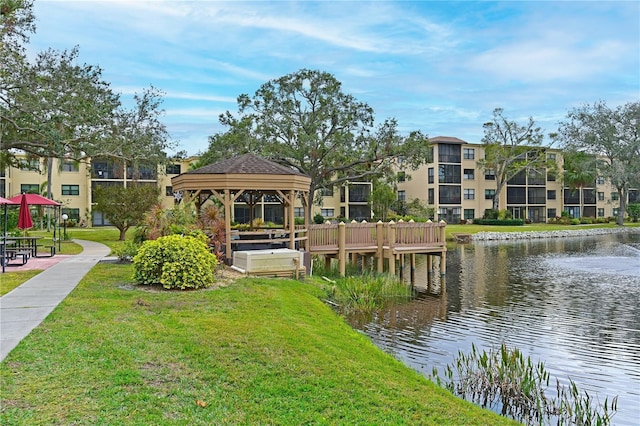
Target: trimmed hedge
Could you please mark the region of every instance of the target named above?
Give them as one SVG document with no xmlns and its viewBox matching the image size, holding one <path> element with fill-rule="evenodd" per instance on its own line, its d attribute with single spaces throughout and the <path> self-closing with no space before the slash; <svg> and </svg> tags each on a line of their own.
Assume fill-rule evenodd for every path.
<svg viewBox="0 0 640 426">
<path fill-rule="evenodd" d="M 508 226 L 521 226 L 525 224 L 524 220 L 520 219 L 474 219 L 473 222 L 474 224 L 485 225 Z"/>
</svg>

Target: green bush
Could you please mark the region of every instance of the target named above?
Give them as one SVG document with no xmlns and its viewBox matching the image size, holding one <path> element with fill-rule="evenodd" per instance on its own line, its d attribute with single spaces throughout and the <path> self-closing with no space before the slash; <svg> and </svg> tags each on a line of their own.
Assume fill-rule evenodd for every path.
<svg viewBox="0 0 640 426">
<path fill-rule="evenodd" d="M 315 214 L 313 218 L 313 222 L 316 224 L 323 224 L 325 220 L 324 216 L 323 216 L 320 214 Z"/>
<path fill-rule="evenodd" d="M 114 255 L 118 257 L 119 262 L 125 263 L 126 262 L 131 262 L 137 253 L 141 245 L 132 240 L 127 240 L 123 243 L 116 247 L 114 247 L 112 251 Z"/>
<path fill-rule="evenodd" d="M 205 288 L 211 286 L 214 280 L 214 270 L 218 263 L 215 255 L 210 253 L 206 243 L 203 239 L 190 236 L 171 235 L 144 242 L 133 259 L 134 271 L 134 279 L 140 284 L 159 284 L 168 289 L 191 289 Z"/>
<path fill-rule="evenodd" d="M 485 225 L 508 226 L 520 226 L 524 225 L 524 220 L 520 219 L 502 219 L 504 220 L 496 219 L 478 219 L 480 218 L 472 220 L 474 224 Z"/>
<path fill-rule="evenodd" d="M 570 219 L 569 223 L 572 225 L 576 225 L 580 224 L 580 219 L 576 218 L 572 218 L 574 219 Z"/>
</svg>

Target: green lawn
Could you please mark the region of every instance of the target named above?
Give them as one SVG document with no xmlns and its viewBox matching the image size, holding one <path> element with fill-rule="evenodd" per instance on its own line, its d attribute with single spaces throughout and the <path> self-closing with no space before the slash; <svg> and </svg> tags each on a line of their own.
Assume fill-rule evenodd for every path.
<svg viewBox="0 0 640 426">
<path fill-rule="evenodd" d="M 352 329 L 319 299 L 320 289 L 310 284 L 289 280 L 267 279 L 243 279 L 227 287 L 203 291 L 147 291 L 132 284 L 130 265 L 100 264 L 94 268 L 67 299 L 0 364 L 0 424 L 7 424 L 351 424 L 440 424 L 461 425 L 512 424 L 507 420 L 453 397 L 401 363 L 379 350 L 365 337 Z"/>
</svg>

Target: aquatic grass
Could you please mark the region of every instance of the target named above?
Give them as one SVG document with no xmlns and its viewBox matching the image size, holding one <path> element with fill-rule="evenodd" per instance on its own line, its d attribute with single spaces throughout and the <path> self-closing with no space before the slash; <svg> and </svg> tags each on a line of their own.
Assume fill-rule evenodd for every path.
<svg viewBox="0 0 640 426">
<path fill-rule="evenodd" d="M 339 305 L 342 312 L 346 314 L 355 313 L 370 313 L 377 309 L 381 309 L 393 303 L 406 301 L 413 297 L 413 291 L 410 285 L 401 281 L 396 277 L 386 274 L 366 273 L 359 276 L 349 276 L 335 280 L 335 291 L 334 298 Z"/>
<path fill-rule="evenodd" d="M 444 377 L 440 377 L 437 368 L 433 369 L 432 376 L 435 382 L 457 396 L 529 425 L 544 425 L 548 424 L 567 425 L 593 425 L 604 426 L 609 425 L 617 409 L 617 397 L 600 404 L 586 392 L 580 392 L 576 384 L 570 378 L 568 387 L 563 385 L 556 378 L 556 398 L 547 397 L 551 376 L 542 362 L 533 363 L 530 357 L 525 357 L 518 348 L 509 349 L 503 342 L 499 350 L 479 351 L 474 344 L 470 353 L 466 354 L 459 351 L 454 363 L 445 367 Z"/>
<path fill-rule="evenodd" d="M 243 279 L 217 290 L 171 291 L 134 285 L 131 265 L 98 264 L 50 316 L 11 352 L 0 365 L 0 423 L 13 425 L 42 424 L 222 424 L 408 424 L 459 425 L 514 424 L 513 422 L 455 397 L 375 347 L 367 338 L 352 329 L 320 299 L 325 293 L 310 283 L 280 279 Z"/>
</svg>

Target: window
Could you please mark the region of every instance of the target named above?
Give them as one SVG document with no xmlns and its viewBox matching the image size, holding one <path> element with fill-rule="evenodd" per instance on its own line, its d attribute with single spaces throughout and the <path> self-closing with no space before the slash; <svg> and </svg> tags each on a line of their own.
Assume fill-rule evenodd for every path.
<svg viewBox="0 0 640 426">
<path fill-rule="evenodd" d="M 556 216 L 556 209 L 554 208 L 550 208 L 548 209 L 547 210 L 547 218 L 555 218 Z"/>
<path fill-rule="evenodd" d="M 172 186 L 166 186 L 165 189 L 165 195 L 169 197 L 172 196 L 173 196 L 173 190 Z"/>
<path fill-rule="evenodd" d="M 532 187 L 534 188 L 528 188 L 527 197 L 528 195 L 528 203 L 531 204 L 545 204 L 546 202 L 545 195 L 547 195 L 544 188 L 538 188 Z"/>
<path fill-rule="evenodd" d="M 21 184 L 20 191 L 22 193 L 39 193 L 40 188 L 38 184 Z"/>
<path fill-rule="evenodd" d="M 463 151 L 463 158 L 466 159 L 471 160 L 475 159 L 475 149 L 473 148 L 464 148 Z"/>
<path fill-rule="evenodd" d="M 349 187 L 349 202 L 367 202 L 370 196 L 371 186 L 367 184 L 363 185 L 364 184 L 350 184 Z"/>
<path fill-rule="evenodd" d="M 406 173 L 403 171 L 399 172 L 398 171 L 397 176 L 398 182 L 405 182 L 406 178 Z"/>
<path fill-rule="evenodd" d="M 507 204 L 519 204 L 521 205 L 526 204 L 526 188 L 522 187 L 507 187 Z"/>
<path fill-rule="evenodd" d="M 475 218 L 475 210 L 473 209 L 464 209 L 464 219 L 467 220 L 471 220 Z"/>
<path fill-rule="evenodd" d="M 80 220 L 80 209 L 78 208 L 62 208 L 62 214 L 67 214 L 68 218 L 68 220 L 73 220 L 77 222 L 81 221 Z"/>
<path fill-rule="evenodd" d="M 294 217 L 304 217 L 304 208 L 302 207 L 294 207 Z"/>
<path fill-rule="evenodd" d="M 434 190 L 433 188 L 429 188 L 428 191 L 428 204 L 431 205 L 435 204 L 434 197 Z"/>
<path fill-rule="evenodd" d="M 461 201 L 461 190 L 460 186 L 455 186 L 439 185 L 439 204 L 459 204 Z"/>
<path fill-rule="evenodd" d="M 556 159 L 556 154 L 554 153 L 548 153 L 547 155 L 547 159 L 550 160 L 551 160 L 555 161 Z"/>
<path fill-rule="evenodd" d="M 552 173 L 547 173 L 547 181 L 551 182 L 555 182 L 556 180 L 556 175 Z"/>
<path fill-rule="evenodd" d="M 321 188 L 320 190 L 320 194 L 325 197 L 333 197 L 334 195 L 334 191 L 333 187 L 328 187 L 330 188 Z"/>
<path fill-rule="evenodd" d="M 460 145 L 446 144 L 438 144 L 438 161 L 442 163 L 461 163 L 461 149 Z"/>
<path fill-rule="evenodd" d="M 333 218 L 334 216 L 334 209 L 332 208 L 326 208 L 321 209 L 321 215 L 326 218 Z"/>
<path fill-rule="evenodd" d="M 596 182 L 599 185 L 603 185 L 605 184 L 605 180 L 604 177 L 600 176 L 598 176 Z"/>
<path fill-rule="evenodd" d="M 485 180 L 495 180 L 495 171 L 492 169 L 489 169 L 485 170 Z"/>
<path fill-rule="evenodd" d="M 604 208 L 598 208 L 597 211 L 597 217 L 604 217 Z"/>
<path fill-rule="evenodd" d="M 564 188 L 564 203 L 567 204 L 580 204 L 580 191 L 577 189 Z"/>
<path fill-rule="evenodd" d="M 64 197 L 64 195 L 71 196 L 75 196 L 79 195 L 79 185 L 62 185 L 61 188 L 61 192 Z"/>
<path fill-rule="evenodd" d="M 566 206 L 564 210 L 568 215 L 571 218 L 580 218 L 580 207 L 578 206 Z"/>
<path fill-rule="evenodd" d="M 399 190 L 397 195 L 397 199 L 400 201 L 405 201 L 406 197 L 406 191 L 404 190 Z"/>
<path fill-rule="evenodd" d="M 181 165 L 179 164 L 167 164 L 166 169 L 166 174 L 181 174 Z"/>
<path fill-rule="evenodd" d="M 544 170 L 530 170 L 527 177 L 529 186 L 530 185 L 544 185 L 545 183 L 545 174 Z"/>
<path fill-rule="evenodd" d="M 485 199 L 487 200 L 491 200 L 494 198 L 496 191 L 495 189 L 485 189 Z"/>
<path fill-rule="evenodd" d="M 474 180 L 474 174 L 475 170 L 473 169 L 464 169 L 464 179 L 467 180 Z"/>
<path fill-rule="evenodd" d="M 604 192 L 599 192 L 597 193 L 598 201 L 604 201 L 605 199 L 605 197 Z"/>
<path fill-rule="evenodd" d="M 439 183 L 461 183 L 461 172 L 460 174 L 461 167 L 458 165 L 454 165 L 441 164 L 439 167 Z"/>
<path fill-rule="evenodd" d="M 556 198 L 556 190 L 548 190 L 547 193 L 547 199 L 550 200 L 555 200 Z"/>
<path fill-rule="evenodd" d="M 527 174 L 525 170 L 522 170 L 515 175 L 510 179 L 508 180 L 508 184 L 511 185 L 525 185 L 526 183 L 526 178 Z"/>
<path fill-rule="evenodd" d="M 60 169 L 64 172 L 78 172 L 79 170 L 78 163 L 73 161 L 64 161 L 62 164 L 62 169 Z"/>
<path fill-rule="evenodd" d="M 596 204 L 596 192 L 592 189 L 588 188 L 584 188 L 583 191 L 583 203 L 586 204 Z"/>
<path fill-rule="evenodd" d="M 619 200 L 619 193 L 615 192 L 614 191 L 611 195 L 611 199 L 615 201 L 618 200 Z"/>
<path fill-rule="evenodd" d="M 465 200 L 474 200 L 475 198 L 475 190 L 473 189 L 464 189 L 463 191 L 463 195 Z"/>
<path fill-rule="evenodd" d="M 38 159 L 21 159 L 18 163 L 18 168 L 23 171 L 39 171 L 40 169 L 40 163 Z"/>
<path fill-rule="evenodd" d="M 429 184 L 433 184 L 434 182 L 434 168 L 430 167 L 432 168 L 428 168 L 428 182 Z"/>
</svg>

